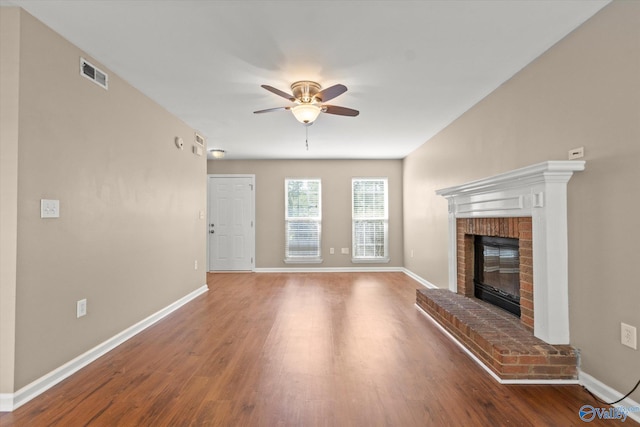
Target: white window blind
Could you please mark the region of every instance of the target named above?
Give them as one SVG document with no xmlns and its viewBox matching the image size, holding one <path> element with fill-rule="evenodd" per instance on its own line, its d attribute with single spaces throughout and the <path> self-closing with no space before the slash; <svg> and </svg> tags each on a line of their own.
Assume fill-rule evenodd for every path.
<svg viewBox="0 0 640 427">
<path fill-rule="evenodd" d="M 314 263 L 322 261 L 320 244 L 321 238 L 321 179 L 285 179 L 285 262 L 295 262 Z"/>
<path fill-rule="evenodd" d="M 389 261 L 388 250 L 388 190 L 387 178 L 353 178 L 352 186 L 352 262 L 385 262 Z"/>
</svg>

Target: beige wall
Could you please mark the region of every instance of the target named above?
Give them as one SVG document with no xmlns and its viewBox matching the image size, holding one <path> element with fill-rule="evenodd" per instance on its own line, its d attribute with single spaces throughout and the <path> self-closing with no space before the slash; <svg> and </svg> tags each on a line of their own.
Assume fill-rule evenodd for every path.
<svg viewBox="0 0 640 427">
<path fill-rule="evenodd" d="M 352 268 L 381 267 L 399 267 L 403 266 L 402 231 L 402 160 L 256 160 L 252 161 L 210 160 L 208 166 L 208 174 L 256 174 L 256 268 L 311 268 L 348 267 Z M 351 255 L 340 255 L 340 248 L 351 248 L 351 177 L 384 177 L 388 177 L 389 193 L 389 242 L 390 262 L 383 264 L 351 264 Z M 322 178 L 322 251 L 323 263 L 302 266 L 284 263 L 285 233 L 284 228 L 284 179 L 292 177 Z M 334 255 L 329 254 L 329 247 L 337 248 Z"/>
<path fill-rule="evenodd" d="M 0 338 L 0 393 L 12 392 L 14 383 L 15 318 L 17 237 L 18 143 L 18 113 L 17 108 L 19 96 L 19 70 L 20 12 L 18 8 L 0 8 L 0 181 Z"/>
<path fill-rule="evenodd" d="M 546 160 L 565 159 L 568 149 L 584 145 L 588 170 L 574 176 L 569 185 L 570 300 L 572 343 L 582 350 L 582 369 L 619 391 L 630 389 L 640 368 L 640 354 L 619 344 L 620 321 L 640 327 L 640 291 L 634 269 L 640 256 L 635 214 L 640 208 L 637 185 L 640 178 L 640 48 L 639 2 L 614 2 L 403 161 L 209 161 L 173 147 L 175 135 L 190 141 L 194 131 L 111 73 L 109 92 L 78 76 L 80 51 L 24 12 L 4 8 L 0 14 L 1 82 L 0 148 L 2 155 L 0 229 L 2 233 L 0 289 L 1 305 L 0 393 L 11 393 L 205 283 L 204 270 L 193 270 L 194 260 L 205 266 L 205 223 L 197 215 L 206 207 L 205 173 L 248 173 L 256 175 L 257 268 L 284 268 L 284 206 L 284 177 L 319 177 L 323 179 L 323 267 L 353 267 L 349 255 L 328 255 L 328 247 L 350 247 L 350 179 L 354 176 L 389 176 L 390 189 L 390 263 L 381 266 L 403 266 L 443 288 L 447 283 L 447 225 L 445 200 L 434 195 L 434 190 Z M 62 217 L 54 220 L 39 219 L 39 199 L 60 198 Z M 75 301 L 87 297 L 89 316 L 75 319 Z M 639 402 L 640 391 L 631 396 Z"/>
<path fill-rule="evenodd" d="M 435 190 L 547 160 L 566 160 L 568 149 L 585 146 L 586 171 L 575 174 L 568 185 L 570 305 L 571 343 L 581 350 L 582 370 L 621 392 L 629 391 L 637 380 L 640 369 L 640 353 L 620 344 L 620 321 L 640 328 L 640 290 L 637 267 L 640 256 L 640 229 L 636 226 L 640 202 L 638 184 L 640 180 L 640 14 L 640 2 L 614 2 L 555 46 L 405 159 L 404 164 L 404 201 L 405 255 L 414 249 L 414 258 L 406 256 L 404 266 L 440 287 L 447 287 L 447 207 L 444 199 L 434 195 Z M 640 402 L 640 390 L 631 396 Z"/>
<path fill-rule="evenodd" d="M 205 269 L 194 270 L 194 260 L 205 266 L 205 221 L 199 218 L 199 213 L 206 210 L 206 159 L 190 152 L 194 131 L 111 72 L 108 91 L 79 75 L 79 57 L 83 56 L 105 71 L 110 71 L 23 11 L 20 16 L 19 103 L 9 107 L 18 112 L 17 283 L 17 300 L 15 306 L 15 382 L 11 393 L 205 284 Z M 41 198 L 60 199 L 60 219 L 41 219 L 39 214 Z M 76 320 L 76 300 L 88 299 L 88 316 Z M 185 151 L 178 150 L 173 143 L 177 135 L 186 141 Z"/>
</svg>

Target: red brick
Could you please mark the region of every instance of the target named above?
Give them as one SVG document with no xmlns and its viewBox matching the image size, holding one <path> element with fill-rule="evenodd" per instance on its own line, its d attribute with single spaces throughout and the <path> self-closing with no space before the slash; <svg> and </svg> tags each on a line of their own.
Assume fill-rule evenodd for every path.
<svg viewBox="0 0 640 427">
<path fill-rule="evenodd" d="M 573 367 L 575 367 L 577 362 L 577 357 L 575 356 L 549 356 L 549 361 L 548 363 L 552 365 L 563 365 Z"/>
<path fill-rule="evenodd" d="M 532 240 L 532 232 L 528 231 L 520 231 L 519 236 L 520 239 L 525 240 Z"/>
<path fill-rule="evenodd" d="M 534 328 L 533 319 L 529 318 L 527 319 L 523 319 L 522 324 L 525 328 L 529 330 L 533 333 Z"/>
<path fill-rule="evenodd" d="M 520 355 L 522 356 L 518 356 L 518 364 L 529 365 L 543 365 L 548 363 L 548 359 L 547 356 L 543 355 Z"/>
<path fill-rule="evenodd" d="M 533 256 L 533 253 L 532 248 L 519 247 L 519 251 L 520 261 L 523 262 L 523 259 L 528 260 L 530 264 Z"/>
<path fill-rule="evenodd" d="M 532 250 L 532 241 L 530 240 L 520 239 L 519 242 L 519 249 L 523 249 Z M 519 238 L 519 236 L 515 236 L 515 238 Z"/>
<path fill-rule="evenodd" d="M 527 365 L 506 365 L 501 368 L 501 373 L 510 374 L 528 374 L 530 371 L 530 367 Z"/>
<path fill-rule="evenodd" d="M 514 355 L 495 355 L 494 353 L 494 357 L 499 364 L 502 365 L 508 365 L 517 364 L 518 362 L 518 358 L 522 356 Z"/>
<path fill-rule="evenodd" d="M 563 374 L 563 368 L 562 366 L 552 365 L 536 365 L 531 367 L 531 373 L 542 374 L 555 375 L 559 375 Z"/>
<path fill-rule="evenodd" d="M 533 274 L 533 270 L 532 266 L 524 265 L 521 264 L 520 267 L 520 272 L 526 274 Z"/>
<path fill-rule="evenodd" d="M 525 319 L 529 319 L 531 320 L 531 324 L 533 324 L 533 311 L 529 309 L 524 308 L 521 308 L 521 321 L 525 321 Z"/>
<path fill-rule="evenodd" d="M 521 306 L 521 308 L 533 309 L 533 303 L 531 300 L 523 299 L 521 298 L 520 302 Z"/>
<path fill-rule="evenodd" d="M 522 284 L 526 284 L 526 285 L 531 287 L 531 291 L 533 292 L 533 279 L 532 275 L 523 273 L 521 271 L 520 275 L 520 279 L 521 285 L 522 287 Z"/>
<path fill-rule="evenodd" d="M 518 228 L 520 232 L 532 231 L 532 223 L 531 218 L 524 217 L 520 217 L 522 218 L 519 218 Z"/>
</svg>

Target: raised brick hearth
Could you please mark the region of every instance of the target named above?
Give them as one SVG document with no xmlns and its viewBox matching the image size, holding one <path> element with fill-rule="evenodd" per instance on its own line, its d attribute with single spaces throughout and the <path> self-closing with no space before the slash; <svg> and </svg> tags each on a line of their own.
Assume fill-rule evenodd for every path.
<svg viewBox="0 0 640 427">
<path fill-rule="evenodd" d="M 577 380 L 577 355 L 570 345 L 551 345 L 533 336 L 531 330 L 521 324 L 518 318 L 483 301 L 463 296 L 444 289 L 418 289 L 416 301 L 418 306 L 431 316 L 467 348 L 502 380 Z"/>
</svg>

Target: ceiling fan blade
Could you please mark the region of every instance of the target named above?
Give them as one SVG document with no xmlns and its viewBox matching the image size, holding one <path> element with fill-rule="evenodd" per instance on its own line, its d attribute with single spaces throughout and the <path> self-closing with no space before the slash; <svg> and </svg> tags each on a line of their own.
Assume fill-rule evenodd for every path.
<svg viewBox="0 0 640 427">
<path fill-rule="evenodd" d="M 357 110 L 344 107 L 328 105 L 323 105 L 321 110 L 325 113 L 337 115 L 348 116 L 354 117 L 359 115 L 359 111 Z"/>
<path fill-rule="evenodd" d="M 254 114 L 257 114 L 269 112 L 281 110 L 288 110 L 292 107 L 277 107 L 273 108 L 265 109 L 262 110 L 254 111 Z"/>
<path fill-rule="evenodd" d="M 323 102 L 330 100 L 342 94 L 347 91 L 347 87 L 341 84 L 337 84 L 318 92 L 315 96 L 316 98 Z"/>
<path fill-rule="evenodd" d="M 275 94 L 291 101 L 295 101 L 295 97 L 292 95 L 273 87 L 268 85 L 261 85 L 261 87 Z"/>
</svg>

